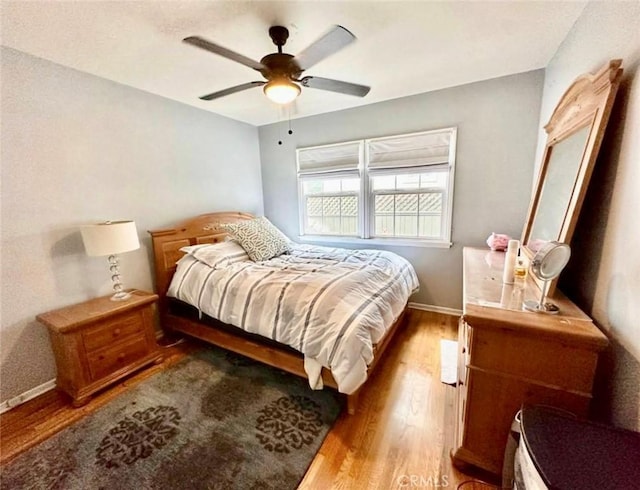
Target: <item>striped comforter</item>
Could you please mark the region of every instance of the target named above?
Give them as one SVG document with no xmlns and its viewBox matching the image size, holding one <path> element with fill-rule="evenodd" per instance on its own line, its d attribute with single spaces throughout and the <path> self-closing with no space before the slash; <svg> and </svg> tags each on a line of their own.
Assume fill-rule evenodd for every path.
<svg viewBox="0 0 640 490">
<path fill-rule="evenodd" d="M 409 297 L 418 287 L 418 281 L 411 263 L 391 252 L 375 250 L 351 250 L 295 244 L 291 253 L 258 263 L 248 260 L 233 263 L 221 268 L 212 268 L 187 254 L 179 261 L 168 295 L 189 303 L 208 315 L 221 321 L 290 346 L 304 354 L 306 371 L 312 388 L 321 388 L 320 366 L 329 367 L 342 393 L 352 394 L 366 381 L 367 366 L 373 360 L 373 345 L 379 341 L 403 309 Z"/>
</svg>

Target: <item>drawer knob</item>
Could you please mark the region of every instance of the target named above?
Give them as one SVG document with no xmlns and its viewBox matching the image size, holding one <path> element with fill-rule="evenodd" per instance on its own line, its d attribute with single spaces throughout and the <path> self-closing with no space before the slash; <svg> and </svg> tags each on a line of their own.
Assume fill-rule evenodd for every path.
<svg viewBox="0 0 640 490">
<path fill-rule="evenodd" d="M 120 335 L 121 331 L 120 328 L 116 328 L 113 332 L 113 336 L 115 337 L 119 335 Z"/>
<path fill-rule="evenodd" d="M 122 353 L 120 354 L 119 354 L 117 359 L 119 360 L 117 361 L 121 361 L 120 362 L 124 360 L 125 356 L 125 355 L 126 354 Z"/>
</svg>

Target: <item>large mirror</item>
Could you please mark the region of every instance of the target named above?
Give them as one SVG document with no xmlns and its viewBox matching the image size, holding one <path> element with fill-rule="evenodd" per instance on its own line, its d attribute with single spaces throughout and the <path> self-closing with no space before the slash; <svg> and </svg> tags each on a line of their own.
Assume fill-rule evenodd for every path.
<svg viewBox="0 0 640 490">
<path fill-rule="evenodd" d="M 580 210 L 622 74 L 621 60 L 611 60 L 596 73 L 581 76 L 571 85 L 562 97 L 545 128 L 547 135 L 547 142 L 522 237 L 523 248 L 529 259 L 546 243 L 553 240 L 570 243 Z M 555 282 L 549 290 L 554 290 Z"/>
</svg>

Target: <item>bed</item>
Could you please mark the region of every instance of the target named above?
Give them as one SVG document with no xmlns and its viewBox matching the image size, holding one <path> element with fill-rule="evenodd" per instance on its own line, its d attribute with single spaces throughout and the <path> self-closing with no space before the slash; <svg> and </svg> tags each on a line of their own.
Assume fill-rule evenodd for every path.
<svg viewBox="0 0 640 490">
<path fill-rule="evenodd" d="M 313 388 L 329 386 L 346 394 L 348 413 L 354 413 L 361 387 L 380 360 L 394 335 L 403 323 L 408 297 L 417 287 L 417 279 L 412 267 L 404 259 L 385 251 L 353 251 L 347 254 L 344 250 L 293 244 L 289 253 L 263 262 L 256 263 L 241 257 L 220 267 L 215 263 L 203 261 L 199 251 L 229 249 L 225 224 L 252 220 L 254 216 L 239 211 L 201 215 L 184 221 L 170 229 L 150 231 L 153 245 L 157 292 L 160 297 L 160 313 L 163 329 L 188 335 L 308 379 Z M 214 247 L 197 248 L 205 244 L 218 244 Z M 369 290 L 359 291 L 368 282 Z"/>
</svg>

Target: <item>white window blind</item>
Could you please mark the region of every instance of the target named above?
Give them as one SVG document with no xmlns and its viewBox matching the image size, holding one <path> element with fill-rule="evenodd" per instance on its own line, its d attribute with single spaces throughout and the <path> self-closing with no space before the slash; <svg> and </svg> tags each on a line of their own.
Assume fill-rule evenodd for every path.
<svg viewBox="0 0 640 490">
<path fill-rule="evenodd" d="M 298 174 L 303 175 L 332 172 L 345 172 L 354 173 L 358 171 L 362 152 L 362 141 L 352 142 L 301 149 L 297 150 Z"/>
<path fill-rule="evenodd" d="M 377 169 L 386 169 L 425 166 L 449 163 L 451 144 L 451 129 L 440 131 L 433 131 L 400 136 L 389 137 L 367 140 L 368 154 L 368 168 L 372 170 Z"/>
</svg>

